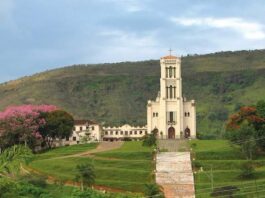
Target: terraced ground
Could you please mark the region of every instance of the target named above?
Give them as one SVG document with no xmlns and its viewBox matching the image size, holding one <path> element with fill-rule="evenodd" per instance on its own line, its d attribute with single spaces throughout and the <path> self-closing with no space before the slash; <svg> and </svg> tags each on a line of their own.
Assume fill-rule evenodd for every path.
<svg viewBox="0 0 265 198">
<path fill-rule="evenodd" d="M 235 193 L 236 197 L 262 197 L 265 192 L 265 156 L 260 156 L 253 160 L 253 163 L 255 167 L 255 175 L 256 179 L 242 180 L 239 176 L 241 172 L 241 168 L 243 163 L 247 162 L 242 155 L 239 150 L 239 148 L 233 145 L 229 144 L 229 142 L 224 140 L 193 140 L 189 143 L 193 149 L 193 159 L 194 157 L 193 166 L 194 172 L 196 172 L 195 177 L 195 181 L 196 197 L 203 197 L 201 198 L 209 197 L 212 191 L 211 172 L 212 168 L 213 187 L 215 188 L 227 186 L 236 186 L 240 190 Z"/>
<path fill-rule="evenodd" d="M 94 149 L 97 145 L 95 144 L 77 145 L 68 147 L 64 147 L 49 151 L 45 153 L 37 155 L 34 161 L 28 165 L 35 170 L 45 175 L 48 175 L 62 181 L 74 181 L 76 174 L 76 165 L 88 162 L 90 162 L 94 164 L 96 175 L 96 185 L 112 188 L 115 190 L 129 191 L 134 192 L 143 192 L 144 188 L 144 184 L 149 183 L 154 181 L 154 177 L 153 173 L 154 165 L 152 161 L 152 148 L 142 146 L 142 142 L 124 142 L 120 148 L 112 150 L 97 153 L 97 152 L 84 156 L 75 154 Z M 61 158 L 58 156 L 64 156 L 69 155 L 68 157 Z"/>
</svg>

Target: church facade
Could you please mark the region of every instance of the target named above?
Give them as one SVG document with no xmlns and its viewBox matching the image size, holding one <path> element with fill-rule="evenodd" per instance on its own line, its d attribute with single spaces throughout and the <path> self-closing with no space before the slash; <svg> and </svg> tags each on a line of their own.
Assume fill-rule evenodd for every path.
<svg viewBox="0 0 265 198">
<path fill-rule="evenodd" d="M 160 90 L 155 101 L 149 100 L 147 106 L 147 132 L 150 133 L 153 131 L 157 132 L 159 138 L 166 139 L 196 138 L 196 113 L 195 100 L 187 101 L 182 95 L 182 89 L 181 66 L 181 58 L 174 56 L 170 55 L 161 58 L 160 61 L 161 72 L 160 83 Z"/>
</svg>

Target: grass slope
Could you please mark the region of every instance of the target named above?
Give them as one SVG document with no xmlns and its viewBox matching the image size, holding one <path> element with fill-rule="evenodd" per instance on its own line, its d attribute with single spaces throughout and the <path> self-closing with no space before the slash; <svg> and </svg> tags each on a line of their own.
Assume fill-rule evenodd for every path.
<svg viewBox="0 0 265 198">
<path fill-rule="evenodd" d="M 142 142 L 125 142 L 121 148 L 111 151 L 99 153 L 94 157 L 75 157 L 59 159 L 53 159 L 53 154 L 49 153 L 54 151 L 51 151 L 40 155 L 29 165 L 33 168 L 47 175 L 53 176 L 61 180 L 74 180 L 76 173 L 76 165 L 88 162 L 92 162 L 94 165 L 96 173 L 96 184 L 114 188 L 121 189 L 127 191 L 139 192 L 143 192 L 144 184 L 153 181 L 153 176 L 152 172 L 153 168 L 152 157 L 152 148 L 142 147 Z M 61 153 L 65 153 L 63 149 L 70 149 L 66 147 L 61 149 Z M 48 155 L 51 158 L 47 158 Z M 140 154 L 138 154 L 140 150 Z"/>
<path fill-rule="evenodd" d="M 53 148 L 53 149 L 48 151 L 41 154 L 36 155 L 35 158 L 36 159 L 44 159 L 57 157 L 71 155 L 79 153 L 90 150 L 94 149 L 99 145 L 96 143 L 90 143 L 88 144 L 81 144 L 69 146 L 63 147 Z"/>
<path fill-rule="evenodd" d="M 213 182 L 214 188 L 224 186 L 236 186 L 241 190 L 237 193 L 238 197 L 257 197 L 256 191 L 262 195 L 262 192 L 258 192 L 263 190 L 265 186 L 265 161 L 262 156 L 254 160 L 255 167 L 256 171 L 256 180 L 243 180 L 239 177 L 241 165 L 247 161 L 244 158 L 241 154 L 238 147 L 231 145 L 228 141 L 220 140 L 192 140 L 190 145 L 196 145 L 192 147 L 195 152 L 194 156 L 195 160 L 192 167 L 196 169 L 195 179 L 196 193 L 196 197 L 210 197 L 211 189 L 211 181 L 210 176 L 212 167 L 213 173 Z M 203 167 L 203 172 L 198 170 Z"/>
<path fill-rule="evenodd" d="M 150 61 L 134 62 L 127 62 L 110 64 L 92 65 L 77 65 L 54 70 L 37 74 L 33 76 L 24 78 L 6 83 L 0 85 L 0 110 L 10 105 L 27 104 L 31 103 L 36 104 L 46 103 L 53 104 L 65 109 L 73 114 L 77 118 L 82 118 L 93 119 L 109 125 L 117 125 L 127 123 L 137 125 L 146 125 L 146 104 L 148 99 L 155 99 L 159 88 L 160 68 L 158 60 L 151 60 Z M 238 109 L 241 104 L 253 104 L 258 100 L 265 98 L 265 50 L 256 50 L 254 51 L 223 52 L 214 54 L 187 56 L 182 58 L 183 91 L 186 98 L 197 100 L 197 110 L 198 130 L 205 138 L 210 137 L 222 137 L 222 125 L 228 114 Z"/>
</svg>

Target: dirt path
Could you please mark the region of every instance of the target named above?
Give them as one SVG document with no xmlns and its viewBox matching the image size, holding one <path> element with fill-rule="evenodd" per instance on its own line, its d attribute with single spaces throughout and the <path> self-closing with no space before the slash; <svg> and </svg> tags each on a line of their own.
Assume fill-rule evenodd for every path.
<svg viewBox="0 0 265 198">
<path fill-rule="evenodd" d="M 114 150 L 120 148 L 123 144 L 124 143 L 123 141 L 119 141 L 111 142 L 103 141 L 102 143 L 101 141 L 97 147 L 97 148 L 87 151 L 71 155 L 62 156 L 58 157 L 50 158 L 51 159 L 63 159 L 67 158 L 80 157 L 91 156 L 96 153 L 107 151 Z"/>
<path fill-rule="evenodd" d="M 106 151 L 113 150 L 120 148 L 124 143 L 123 141 L 118 141 L 112 142 L 102 141 L 104 142 L 100 142 L 100 143 L 96 149 L 93 149 L 89 151 L 85 152 L 79 154 L 78 156 L 86 156 L 92 154 Z"/>
</svg>

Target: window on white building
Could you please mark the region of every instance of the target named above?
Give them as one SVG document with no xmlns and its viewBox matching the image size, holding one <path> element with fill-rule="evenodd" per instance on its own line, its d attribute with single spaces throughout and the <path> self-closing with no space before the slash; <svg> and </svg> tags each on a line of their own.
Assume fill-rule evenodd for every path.
<svg viewBox="0 0 265 198">
<path fill-rule="evenodd" d="M 91 130 L 94 130 L 94 126 L 93 127 L 92 125 Z"/>
<path fill-rule="evenodd" d="M 120 134 L 123 135 L 123 131 L 121 131 Z"/>
<path fill-rule="evenodd" d="M 115 134 L 118 135 L 118 131 L 117 130 Z"/>
<path fill-rule="evenodd" d="M 108 135 L 108 131 L 105 131 L 105 135 Z"/>
<path fill-rule="evenodd" d="M 173 112 L 172 110 L 171 112 L 167 112 L 167 122 L 174 123 L 172 122 L 176 122 L 176 112 L 175 111 Z"/>
<path fill-rule="evenodd" d="M 137 135 L 137 131 L 134 131 L 134 134 Z"/>
</svg>

